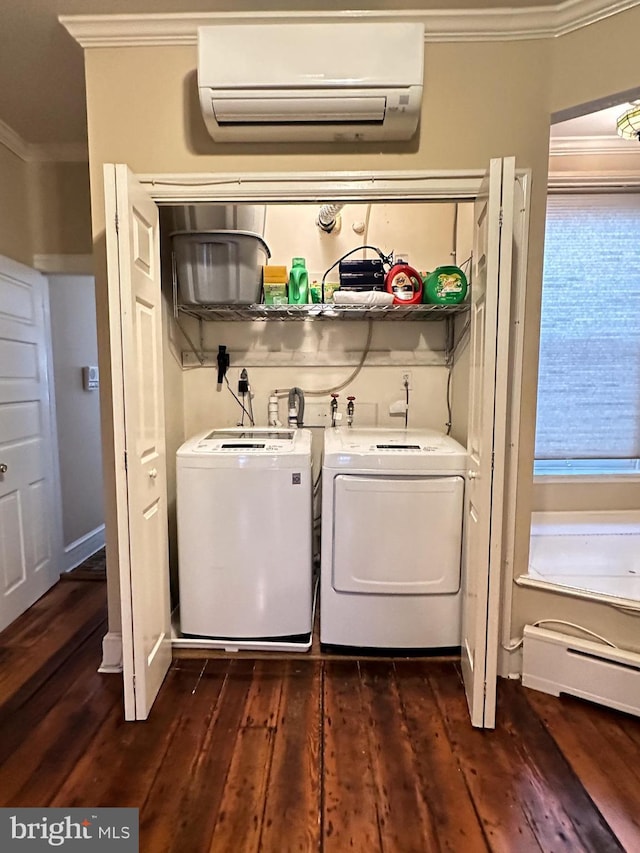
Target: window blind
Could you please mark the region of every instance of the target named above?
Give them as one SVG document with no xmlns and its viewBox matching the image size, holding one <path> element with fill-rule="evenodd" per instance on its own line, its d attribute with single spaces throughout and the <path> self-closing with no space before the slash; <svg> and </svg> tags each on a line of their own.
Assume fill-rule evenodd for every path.
<svg viewBox="0 0 640 853">
<path fill-rule="evenodd" d="M 637 459 L 640 455 L 640 194 L 550 195 L 548 201 L 544 259 L 535 459 L 546 460 L 589 459 Z"/>
</svg>

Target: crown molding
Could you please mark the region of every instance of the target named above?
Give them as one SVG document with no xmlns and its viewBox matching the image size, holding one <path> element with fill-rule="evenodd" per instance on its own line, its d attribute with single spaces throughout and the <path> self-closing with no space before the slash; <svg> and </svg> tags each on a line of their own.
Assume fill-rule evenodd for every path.
<svg viewBox="0 0 640 853">
<path fill-rule="evenodd" d="M 559 37 L 640 5 L 638 0 L 613 0 L 613 2 L 606 2 L 606 0 L 567 0 L 548 11 L 553 21 L 554 32 L 552 37 Z"/>
<path fill-rule="evenodd" d="M 9 150 L 25 162 L 88 162 L 88 146 L 87 142 L 79 143 L 41 144 L 27 143 L 20 135 L 8 125 L 0 120 L 0 144 Z"/>
<path fill-rule="evenodd" d="M 516 40 L 558 37 L 639 5 L 640 0 L 567 0 L 557 6 L 536 6 L 515 8 L 407 10 L 347 10 L 338 12 L 304 11 L 231 12 L 100 15 L 62 15 L 57 19 L 83 48 L 136 46 L 197 45 L 197 27 L 208 25 L 295 23 L 336 23 L 354 21 L 381 22 L 416 22 L 425 24 L 425 42 L 450 42 Z"/>
<path fill-rule="evenodd" d="M 550 137 L 550 156 L 576 156 L 593 155 L 608 156 L 636 154 L 640 154 L 640 145 L 636 142 L 622 139 L 616 135 L 598 136 L 570 137 Z"/>
</svg>

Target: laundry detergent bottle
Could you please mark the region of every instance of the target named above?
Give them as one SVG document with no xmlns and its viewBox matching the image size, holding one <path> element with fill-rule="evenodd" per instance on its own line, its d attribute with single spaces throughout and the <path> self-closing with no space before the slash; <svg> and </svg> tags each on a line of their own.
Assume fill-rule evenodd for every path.
<svg viewBox="0 0 640 853">
<path fill-rule="evenodd" d="M 427 274 L 424 280 L 424 302 L 432 304 L 449 305 L 462 303 L 467 295 L 468 282 L 465 274 L 461 268 L 453 265 L 437 267 L 433 272 Z"/>
<path fill-rule="evenodd" d="M 304 258 L 297 257 L 292 259 L 292 265 L 289 276 L 288 289 L 288 298 L 289 304 L 307 304 L 309 300 L 309 286 L 308 273 L 306 267 L 306 263 Z"/>
</svg>

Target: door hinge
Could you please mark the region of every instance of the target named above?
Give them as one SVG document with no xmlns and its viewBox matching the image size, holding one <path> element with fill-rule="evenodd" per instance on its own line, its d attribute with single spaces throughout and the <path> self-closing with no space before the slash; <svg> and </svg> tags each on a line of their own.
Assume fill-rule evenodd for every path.
<svg viewBox="0 0 640 853">
<path fill-rule="evenodd" d="M 114 218 L 115 224 L 115 229 L 117 235 L 119 232 L 119 221 L 118 214 L 116 213 Z"/>
<path fill-rule="evenodd" d="M 125 472 L 128 471 L 128 462 L 127 453 L 125 450 L 124 455 L 124 466 Z"/>
<path fill-rule="evenodd" d="M 503 224 L 503 209 L 501 206 L 499 213 L 499 227 L 502 228 Z"/>
<path fill-rule="evenodd" d="M 495 451 L 492 451 L 491 458 L 491 469 L 492 473 L 494 471 L 495 459 Z"/>
</svg>

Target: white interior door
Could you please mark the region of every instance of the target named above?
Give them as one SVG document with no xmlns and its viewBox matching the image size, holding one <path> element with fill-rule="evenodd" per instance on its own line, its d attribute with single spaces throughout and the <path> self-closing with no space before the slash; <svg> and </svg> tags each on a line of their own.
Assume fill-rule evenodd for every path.
<svg viewBox="0 0 640 853">
<path fill-rule="evenodd" d="M 106 232 L 112 372 L 117 503 L 118 549 L 122 618 L 123 674 L 126 719 L 146 719 L 171 661 L 166 474 L 164 427 L 159 231 L 158 208 L 125 165 L 105 165 Z"/>
<path fill-rule="evenodd" d="M 469 470 L 465 504 L 465 575 L 463 581 L 462 627 L 462 669 L 472 725 L 479 727 L 494 727 L 495 717 L 501 554 L 501 539 L 507 400 L 509 322 L 515 164 L 513 157 L 505 160 L 492 160 L 475 205 L 475 223 L 471 299 L 470 385 L 468 437 Z"/>
<path fill-rule="evenodd" d="M 55 469 L 49 383 L 49 341 L 46 280 L 37 272 L 6 258 L 0 258 L 0 631 L 30 606 L 56 582 L 59 576 L 60 517 L 55 507 Z"/>
</svg>

